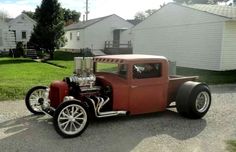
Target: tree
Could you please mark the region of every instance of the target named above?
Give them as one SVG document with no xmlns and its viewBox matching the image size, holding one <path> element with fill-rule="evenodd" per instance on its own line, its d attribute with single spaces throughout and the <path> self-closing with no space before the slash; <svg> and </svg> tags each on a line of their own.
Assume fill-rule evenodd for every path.
<svg viewBox="0 0 236 152">
<path fill-rule="evenodd" d="M 26 14 L 26 15 L 35 20 L 36 18 L 35 17 L 35 13 L 31 11 L 27 11 L 23 10 L 22 13 Z"/>
<path fill-rule="evenodd" d="M 0 21 L 4 21 L 5 19 L 9 17 L 7 13 L 3 11 L 0 11 Z"/>
<path fill-rule="evenodd" d="M 62 8 L 62 11 L 64 18 L 65 25 L 67 25 L 77 22 L 79 22 L 79 19 L 81 15 L 81 13 L 74 10 L 73 10 Z M 23 13 L 27 15 L 33 19 L 36 20 L 36 17 L 35 12 L 29 11 L 25 11 L 25 10 L 21 13 Z"/>
<path fill-rule="evenodd" d="M 81 15 L 80 12 L 76 12 L 78 11 L 63 8 L 63 13 L 64 17 L 65 25 L 67 25 L 77 22 L 79 22 L 79 19 Z"/>
<path fill-rule="evenodd" d="M 157 9 L 149 9 L 143 12 L 138 12 L 136 13 L 134 18 L 136 19 L 134 20 L 143 20 L 157 11 Z"/>
<path fill-rule="evenodd" d="M 145 11 L 147 17 L 151 15 L 157 11 L 157 9 L 149 9 Z"/>
<path fill-rule="evenodd" d="M 145 13 L 140 11 L 141 12 L 137 12 L 134 17 L 135 20 L 144 20 L 146 17 Z"/>
<path fill-rule="evenodd" d="M 217 4 L 217 2 L 226 2 L 230 0 L 173 0 L 178 3 L 194 4 Z"/>
<path fill-rule="evenodd" d="M 53 59 L 53 54 L 55 49 L 60 47 L 64 45 L 65 40 L 64 35 L 64 23 L 62 11 L 60 4 L 57 0 L 42 0 L 41 5 L 41 7 L 37 6 L 35 13 L 35 18 L 37 22 L 37 25 L 35 26 L 29 43 L 35 45 L 39 48 L 44 48 L 48 53 L 49 51 L 51 59 Z"/>
</svg>

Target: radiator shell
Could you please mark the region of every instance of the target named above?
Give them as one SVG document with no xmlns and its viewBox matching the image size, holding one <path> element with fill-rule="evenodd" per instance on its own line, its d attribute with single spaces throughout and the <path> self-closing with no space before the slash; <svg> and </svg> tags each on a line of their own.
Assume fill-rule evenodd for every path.
<svg viewBox="0 0 236 152">
<path fill-rule="evenodd" d="M 57 108 L 63 101 L 65 96 L 68 96 L 69 92 L 69 88 L 66 82 L 62 81 L 55 81 L 53 82 L 52 82 L 50 86 L 49 97 L 51 107 Z"/>
</svg>

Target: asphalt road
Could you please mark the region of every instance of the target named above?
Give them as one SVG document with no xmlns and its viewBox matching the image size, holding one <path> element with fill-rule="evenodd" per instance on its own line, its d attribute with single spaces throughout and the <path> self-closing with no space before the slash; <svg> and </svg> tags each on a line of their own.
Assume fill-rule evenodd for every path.
<svg viewBox="0 0 236 152">
<path fill-rule="evenodd" d="M 197 120 L 191 120 L 180 117 L 174 110 L 169 110 L 165 112 L 145 115 L 140 116 L 107 118 L 95 121 L 90 123 L 86 131 L 79 137 L 71 139 L 63 139 L 55 132 L 52 123 L 52 119 L 48 116 L 35 116 L 28 112 L 23 101 L 8 101 L 0 102 L 0 152 L 54 152 L 52 151 L 61 152 L 96 152 L 125 152 L 127 151 L 140 152 L 219 152 L 226 151 L 226 141 L 232 139 L 236 139 L 236 85 L 213 86 L 212 88 L 213 96 L 212 105 L 208 113 L 203 119 Z"/>
</svg>

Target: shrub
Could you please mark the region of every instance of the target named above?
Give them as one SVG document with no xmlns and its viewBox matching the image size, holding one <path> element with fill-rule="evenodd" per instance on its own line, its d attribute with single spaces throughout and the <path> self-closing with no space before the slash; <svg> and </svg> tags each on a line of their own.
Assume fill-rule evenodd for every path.
<svg viewBox="0 0 236 152">
<path fill-rule="evenodd" d="M 10 55 L 13 56 L 14 53 L 14 55 L 14 57 L 21 57 L 22 56 L 23 58 L 24 54 L 24 50 L 23 43 L 22 42 L 18 42 L 16 46 L 16 49 L 12 49 L 11 53 L 13 53 L 13 54 Z"/>
</svg>

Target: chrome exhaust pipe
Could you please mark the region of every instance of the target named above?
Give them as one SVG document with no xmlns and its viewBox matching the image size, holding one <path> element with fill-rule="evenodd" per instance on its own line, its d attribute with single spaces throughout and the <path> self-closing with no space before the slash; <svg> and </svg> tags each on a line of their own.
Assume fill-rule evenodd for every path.
<svg viewBox="0 0 236 152">
<path fill-rule="evenodd" d="M 122 115 L 126 115 L 127 113 L 127 111 L 112 111 L 102 112 L 100 111 L 103 106 L 110 100 L 108 96 L 106 100 L 105 101 L 102 97 L 98 97 L 96 96 L 97 101 L 98 101 L 97 105 L 96 105 L 94 100 L 91 98 L 87 97 L 92 103 L 94 108 L 95 114 L 96 117 L 99 118 L 108 117 Z"/>
</svg>

